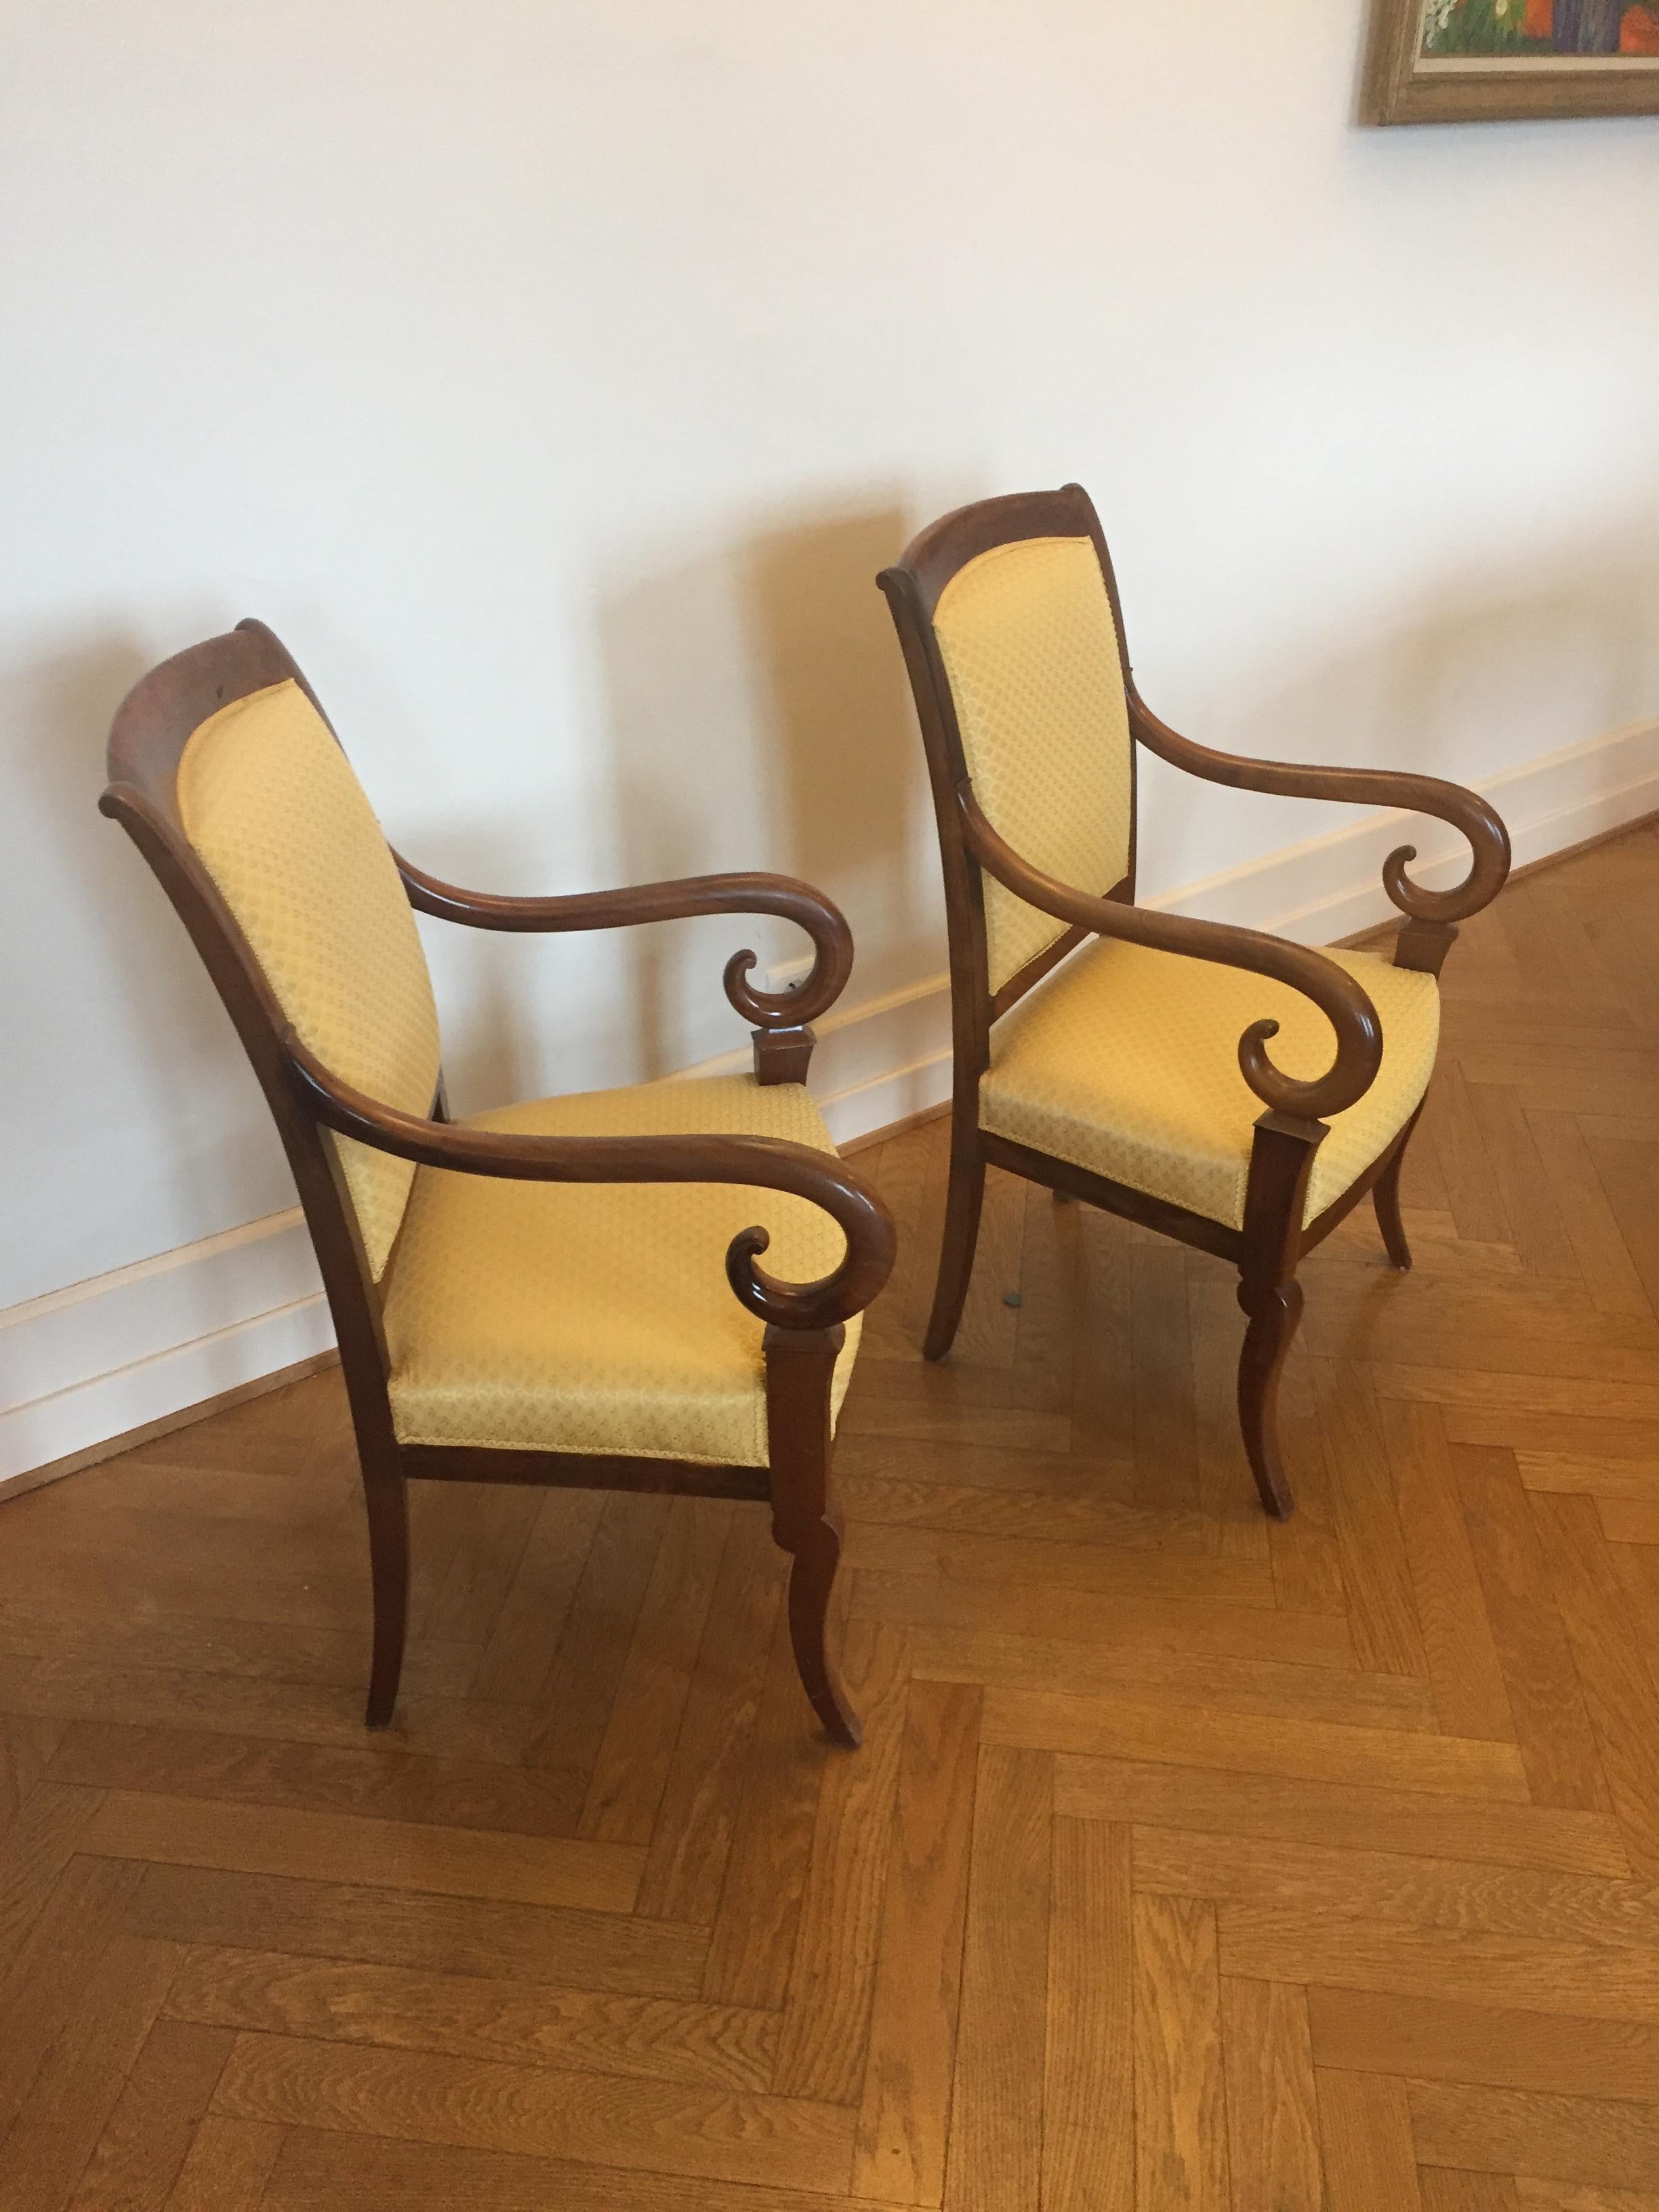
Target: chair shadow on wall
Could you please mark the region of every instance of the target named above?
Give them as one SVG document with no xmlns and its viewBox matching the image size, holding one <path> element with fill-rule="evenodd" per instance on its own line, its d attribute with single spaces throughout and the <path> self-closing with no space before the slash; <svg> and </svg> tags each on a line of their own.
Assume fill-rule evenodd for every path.
<svg viewBox="0 0 1659 2212">
<path fill-rule="evenodd" d="M 916 864 L 916 825 L 926 795 L 902 669 L 872 578 L 905 543 L 908 520 L 897 502 L 785 519 L 731 544 L 635 579 L 604 597 L 599 617 L 620 876 L 631 883 L 722 871 L 761 871 L 803 877 L 847 910 L 860 953 L 844 1006 L 860 1004 L 916 969 L 913 942 L 933 912 Z M 761 969 L 793 962 L 806 947 L 785 924 L 733 916 L 629 933 L 629 1007 L 641 1073 L 655 1076 L 747 1042 L 740 1026 L 725 1010 L 714 1028 L 685 1010 L 719 1007 L 718 971 L 730 951 L 752 944 Z"/>
<path fill-rule="evenodd" d="M 107 1224 L 112 1260 L 100 1249 L 95 1270 L 149 1255 L 145 1219 L 158 1172 L 153 1157 L 122 1158 L 146 1123 L 145 1109 L 131 1114 L 133 1063 L 149 1110 L 168 1113 L 175 1133 L 169 1159 L 183 1212 L 233 1218 L 248 1188 L 284 1205 L 280 1157 L 257 1114 L 257 1098 L 209 979 L 181 941 L 177 922 L 96 811 L 111 715 L 129 689 L 161 654 L 134 632 L 113 629 L 0 672 L 0 720 L 11 800 L 4 939 L 11 951 L 4 993 L 5 1025 L 34 1067 L 58 1069 L 52 1109 L 60 1123 L 86 1118 L 80 1139 L 108 1165 L 111 1182 L 134 1193 L 135 1221 Z M 128 1068 L 124 1097 L 97 1097 L 88 1059 L 88 1022 L 100 1031 L 94 1052 Z M 250 1104 L 230 1134 L 215 1129 L 202 1100 L 246 1084 Z M 0 1283 L 0 1304 L 60 1284 L 35 1282 L 20 1293 L 8 1278 Z M 24 1113 L 39 1111 L 40 1098 L 18 1100 Z"/>
</svg>

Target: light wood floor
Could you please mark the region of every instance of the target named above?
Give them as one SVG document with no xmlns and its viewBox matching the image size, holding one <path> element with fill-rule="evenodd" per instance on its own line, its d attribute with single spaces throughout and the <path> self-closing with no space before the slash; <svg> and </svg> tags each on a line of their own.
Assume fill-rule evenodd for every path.
<svg viewBox="0 0 1659 2212">
<path fill-rule="evenodd" d="M 818 1742 L 778 1634 L 780 1569 L 759 1508 L 431 1487 L 418 1496 L 416 1630 L 398 1728 L 363 1734 L 367 1560 L 338 1378 L 325 1375 L 0 1509 L 0 2212 L 823 2212 L 848 2204 L 1002 2212 L 1659 2212 L 1659 836 L 1648 828 L 1526 881 L 1465 935 L 1448 969 L 1448 1048 L 1407 1177 L 1416 1273 L 1389 1273 L 1367 1212 L 1313 1261 L 1285 1415 L 1298 1517 L 1264 1522 L 1236 1440 L 1230 1390 L 1241 1324 L 1226 1268 L 1008 1181 L 994 1182 L 969 1316 L 947 1369 L 916 1358 L 941 1205 L 941 1128 L 919 1129 L 866 1158 L 905 1229 L 901 1277 L 874 1315 L 843 1428 L 845 1647 L 868 1728 L 858 1757 Z"/>
</svg>

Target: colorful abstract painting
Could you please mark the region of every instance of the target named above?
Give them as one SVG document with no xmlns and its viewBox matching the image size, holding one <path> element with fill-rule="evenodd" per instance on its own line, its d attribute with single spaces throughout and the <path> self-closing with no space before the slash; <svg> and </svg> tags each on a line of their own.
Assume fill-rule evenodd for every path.
<svg viewBox="0 0 1659 2212">
<path fill-rule="evenodd" d="M 1659 0 L 1372 0 L 1372 28 L 1364 101 L 1364 120 L 1381 123 L 1462 122 L 1659 112 Z"/>
<path fill-rule="evenodd" d="M 1425 10 L 1420 53 L 1425 59 L 1459 57 L 1487 57 L 1509 61 L 1593 56 L 1659 57 L 1659 0 L 1429 0 Z"/>
</svg>

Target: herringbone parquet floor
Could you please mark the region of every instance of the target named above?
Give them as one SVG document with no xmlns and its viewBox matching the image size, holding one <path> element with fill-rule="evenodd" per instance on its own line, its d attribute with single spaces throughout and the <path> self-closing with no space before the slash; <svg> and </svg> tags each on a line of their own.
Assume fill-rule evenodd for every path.
<svg viewBox="0 0 1659 2212">
<path fill-rule="evenodd" d="M 969 1320 L 947 1370 L 916 1358 L 942 1195 L 938 1125 L 866 1155 L 907 1231 L 900 1278 L 872 1320 L 840 1455 L 852 1531 L 842 1632 L 868 1735 L 857 1757 L 821 1746 L 777 1634 L 781 1574 L 761 1510 L 684 1501 L 429 1488 L 418 1496 L 416 1632 L 398 1728 L 372 1739 L 360 1727 L 368 1580 L 338 1379 L 325 1375 L 0 1508 L 0 2212 L 1659 2212 L 1659 832 L 1647 827 L 1527 879 L 1467 933 L 1448 968 L 1448 1047 L 1407 1177 L 1416 1274 L 1389 1274 L 1367 1212 L 1315 1258 L 1285 1415 L 1299 1517 L 1265 1522 L 1235 1437 L 1230 1387 L 1241 1323 L 1224 1267 L 1006 1180 L 994 1181 Z"/>
</svg>

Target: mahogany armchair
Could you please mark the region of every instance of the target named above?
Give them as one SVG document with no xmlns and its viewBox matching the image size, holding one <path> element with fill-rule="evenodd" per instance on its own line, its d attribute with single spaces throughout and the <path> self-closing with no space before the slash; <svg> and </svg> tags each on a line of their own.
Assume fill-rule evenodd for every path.
<svg viewBox="0 0 1659 2212">
<path fill-rule="evenodd" d="M 953 1012 L 954 1094 L 947 1216 L 926 1356 L 940 1359 L 953 1343 L 971 1273 L 987 1164 L 995 1164 L 1236 1263 L 1247 1325 L 1237 1376 L 1240 1425 L 1264 1507 L 1277 1518 L 1293 1510 L 1274 1429 L 1278 1380 L 1303 1310 L 1297 1265 L 1370 1192 L 1392 1264 L 1411 1266 L 1399 1205 L 1400 1171 L 1437 1054 L 1439 970 L 1462 920 L 1485 908 L 1506 881 L 1510 852 L 1504 824 L 1482 799 L 1450 783 L 1407 774 L 1264 763 L 1212 751 L 1177 734 L 1148 709 L 1134 685 L 1112 564 L 1095 508 L 1079 485 L 972 504 L 933 523 L 881 577 L 906 659 L 928 759 L 946 890 Z M 1390 963 L 1364 951 L 1309 949 L 1248 929 L 1155 913 L 1135 905 L 1136 745 L 1206 781 L 1249 790 L 1412 809 L 1454 823 L 1474 854 L 1466 881 L 1444 893 L 1421 889 L 1405 872 L 1416 850 L 1402 846 L 1383 865 L 1384 886 L 1404 918 Z"/>
<path fill-rule="evenodd" d="M 787 1607 L 801 1682 L 830 1737 L 850 1747 L 860 1735 L 826 1646 L 826 1617 L 842 1541 L 830 1490 L 833 1428 L 851 1370 L 861 1314 L 891 1271 L 895 1231 L 879 1197 L 841 1162 L 804 1086 L 815 1018 L 836 1000 L 852 966 L 851 936 L 839 911 L 803 883 L 761 874 L 718 876 L 586 896 L 504 899 L 441 884 L 392 853 L 311 689 L 277 638 L 250 621 L 161 665 L 138 683 L 114 718 L 101 810 L 125 826 L 162 883 L 216 985 L 263 1087 L 295 1176 L 337 1328 L 367 1500 L 374 1600 L 368 1725 L 391 1720 L 404 1649 L 409 1566 L 406 1482 L 417 1479 L 536 1483 L 767 1500 L 777 1543 L 793 1555 Z M 477 927 L 520 932 L 584 930 L 715 912 L 782 915 L 810 933 L 816 964 L 797 990 L 774 996 L 750 985 L 754 954 L 738 951 L 725 969 L 727 998 L 754 1027 L 754 1078 L 690 1079 L 523 1103 L 454 1121 L 444 1102 L 435 1006 L 411 908 Z"/>
</svg>

